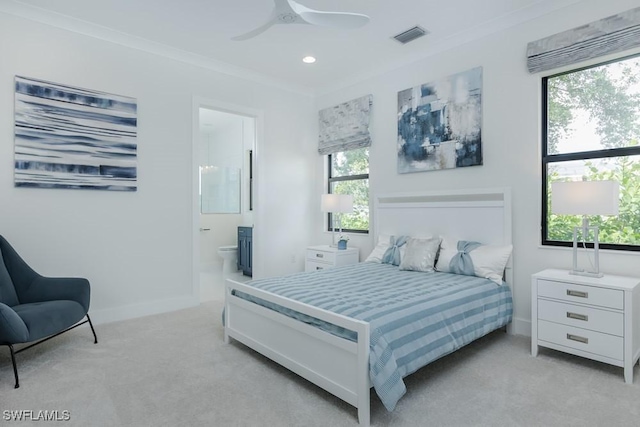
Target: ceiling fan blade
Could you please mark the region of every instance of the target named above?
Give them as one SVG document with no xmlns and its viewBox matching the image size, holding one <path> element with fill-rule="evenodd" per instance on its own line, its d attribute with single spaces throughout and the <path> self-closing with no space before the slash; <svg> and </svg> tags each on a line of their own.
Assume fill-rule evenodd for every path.
<svg viewBox="0 0 640 427">
<path fill-rule="evenodd" d="M 278 17 L 275 10 L 273 10 L 267 22 L 251 31 L 231 38 L 231 40 L 238 41 L 244 41 L 254 37 L 264 32 L 272 26 L 278 23 Z"/>
<path fill-rule="evenodd" d="M 370 19 L 367 15 L 357 13 L 320 11 L 311 9 L 298 3 L 293 0 L 287 0 L 292 10 L 297 14 L 305 21 L 313 25 L 323 26 L 344 29 L 352 29 L 361 27 L 368 23 Z"/>
<path fill-rule="evenodd" d="M 355 29 L 363 26 L 369 22 L 369 17 L 366 15 L 354 13 L 326 12 L 315 11 L 313 12 L 299 13 L 299 16 L 306 21 L 313 25 L 323 26 L 344 29 Z"/>
</svg>

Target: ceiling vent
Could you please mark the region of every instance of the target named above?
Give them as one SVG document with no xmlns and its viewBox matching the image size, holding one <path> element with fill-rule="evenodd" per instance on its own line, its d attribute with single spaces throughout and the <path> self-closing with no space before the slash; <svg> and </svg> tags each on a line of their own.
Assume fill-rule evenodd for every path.
<svg viewBox="0 0 640 427">
<path fill-rule="evenodd" d="M 393 38 L 402 44 L 406 44 L 429 33 L 426 30 L 419 26 L 415 26 L 401 33 L 394 36 Z"/>
</svg>

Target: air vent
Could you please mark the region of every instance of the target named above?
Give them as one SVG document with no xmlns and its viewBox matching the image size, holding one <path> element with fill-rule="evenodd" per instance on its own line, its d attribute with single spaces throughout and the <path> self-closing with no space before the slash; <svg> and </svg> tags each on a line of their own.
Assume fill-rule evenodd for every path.
<svg viewBox="0 0 640 427">
<path fill-rule="evenodd" d="M 428 32 L 424 29 L 419 26 L 415 26 L 393 37 L 394 39 L 403 44 L 409 43 L 414 40 L 427 34 Z"/>
</svg>

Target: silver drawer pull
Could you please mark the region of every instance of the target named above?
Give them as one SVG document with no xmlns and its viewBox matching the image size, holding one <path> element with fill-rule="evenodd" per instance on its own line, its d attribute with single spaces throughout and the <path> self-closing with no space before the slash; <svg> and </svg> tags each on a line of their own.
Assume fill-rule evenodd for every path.
<svg viewBox="0 0 640 427">
<path fill-rule="evenodd" d="M 571 334 L 567 334 L 566 336 L 568 340 L 576 341 L 581 343 L 588 344 L 588 338 L 583 337 Z"/>
<path fill-rule="evenodd" d="M 317 270 L 321 270 L 324 268 L 322 267 L 317 266 L 316 269 Z"/>
<path fill-rule="evenodd" d="M 317 258 L 323 258 L 324 256 L 323 254 L 317 253 L 315 254 Z"/>
<path fill-rule="evenodd" d="M 588 315 L 579 314 L 577 313 L 567 312 L 566 314 L 567 318 L 584 321 L 588 321 Z"/>
<path fill-rule="evenodd" d="M 584 298 L 588 298 L 588 292 L 577 291 L 573 290 L 567 290 L 566 293 L 569 296 Z"/>
</svg>

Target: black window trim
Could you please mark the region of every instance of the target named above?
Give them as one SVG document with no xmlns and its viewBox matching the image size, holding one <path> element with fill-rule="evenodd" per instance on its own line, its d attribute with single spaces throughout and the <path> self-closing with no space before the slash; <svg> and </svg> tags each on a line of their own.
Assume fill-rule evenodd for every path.
<svg viewBox="0 0 640 427">
<path fill-rule="evenodd" d="M 573 241 L 548 240 L 548 231 L 547 216 L 548 208 L 547 195 L 548 181 L 548 165 L 552 163 L 576 160 L 586 160 L 598 158 L 620 157 L 634 155 L 640 155 L 640 146 L 615 148 L 592 151 L 555 154 L 548 154 L 548 131 L 547 127 L 548 115 L 548 81 L 552 78 L 622 61 L 636 57 L 640 57 L 640 54 L 634 54 L 566 71 L 543 77 L 542 82 L 542 145 L 541 165 L 542 169 L 541 216 L 541 240 L 543 246 L 573 247 Z M 599 242 L 599 249 L 630 251 L 640 251 L 640 245 L 616 244 Z M 586 242 L 586 248 L 593 248 L 593 243 Z"/>
<path fill-rule="evenodd" d="M 344 176 L 336 177 L 332 177 L 332 154 L 328 154 L 327 159 L 328 168 L 327 193 L 331 195 L 331 184 L 335 182 L 358 180 L 369 180 L 369 174 L 348 175 Z M 342 228 L 342 231 L 346 233 L 350 233 L 369 234 L 369 230 L 351 229 Z M 332 224 L 332 213 L 328 213 L 327 231 L 333 231 Z"/>
</svg>

